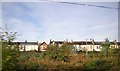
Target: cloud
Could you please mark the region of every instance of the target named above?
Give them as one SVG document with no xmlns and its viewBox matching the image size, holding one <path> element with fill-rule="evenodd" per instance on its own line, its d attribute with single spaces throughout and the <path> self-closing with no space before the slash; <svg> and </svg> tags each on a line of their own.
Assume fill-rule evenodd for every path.
<svg viewBox="0 0 120 71">
<path fill-rule="evenodd" d="M 4 18 L 4 23 L 8 24 L 11 31 L 16 31 L 22 34 L 23 36 L 20 38 L 17 39 L 22 40 L 36 40 L 45 41 L 49 41 L 49 39 L 63 40 L 69 38 L 67 39 L 80 40 L 88 38 L 96 38 L 94 39 L 99 40 L 103 39 L 104 41 L 104 38 L 109 37 L 112 39 L 117 39 L 117 26 L 118 22 L 117 16 L 118 14 L 116 10 L 105 9 L 99 8 L 87 7 L 70 5 L 62 4 L 51 3 L 47 3 L 43 2 L 44 3 L 4 3 L 3 7 L 4 9 L 2 10 L 6 13 L 3 14 Z"/>
<path fill-rule="evenodd" d="M 14 32 L 19 32 L 17 33 L 22 35 L 22 36 L 19 36 L 18 40 L 24 41 L 25 40 L 33 41 L 38 40 L 39 35 L 40 35 L 42 30 L 38 27 L 37 27 L 33 24 L 29 22 L 25 21 L 15 18 L 12 18 L 10 19 L 5 23 L 8 24 L 8 29 L 11 33 L 11 31 Z M 21 37 L 23 38 L 21 39 L 20 37 Z"/>
</svg>

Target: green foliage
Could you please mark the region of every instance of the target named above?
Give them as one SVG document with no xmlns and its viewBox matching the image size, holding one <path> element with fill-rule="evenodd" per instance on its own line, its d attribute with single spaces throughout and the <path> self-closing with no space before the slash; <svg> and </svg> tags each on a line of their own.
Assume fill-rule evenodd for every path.
<svg viewBox="0 0 120 71">
<path fill-rule="evenodd" d="M 19 62 L 23 62 L 27 60 L 32 57 L 32 58 L 36 57 L 34 58 L 42 59 L 44 55 L 45 54 L 38 52 L 33 52 L 35 51 L 31 52 L 20 52 L 19 61 Z"/>
<path fill-rule="evenodd" d="M 105 60 L 104 60 L 96 59 L 98 60 L 93 60 L 87 63 L 86 65 L 86 69 L 108 69 L 112 66 L 109 64 L 110 63 Z"/>
<path fill-rule="evenodd" d="M 102 48 L 101 50 L 105 56 L 107 56 L 109 47 L 110 47 L 110 43 L 108 39 L 106 39 L 104 43 L 101 44 Z"/>
<path fill-rule="evenodd" d="M 80 69 L 87 70 L 85 69 L 90 70 L 90 69 L 99 70 L 110 70 L 118 68 L 117 66 L 119 66 L 116 64 L 120 63 L 119 59 L 117 62 L 117 56 L 111 56 L 105 57 L 99 52 L 95 53 L 97 52 L 90 52 L 88 56 L 87 56 L 84 54 L 79 54 L 73 55 L 70 53 L 69 52 L 70 56 L 68 54 L 67 57 L 69 58 L 66 58 L 62 52 L 54 51 L 58 49 L 58 47 L 55 49 L 56 48 L 51 46 L 51 49 L 50 46 L 48 50 L 49 51 L 41 52 L 21 52 L 21 54 L 19 58 L 19 64 L 20 62 L 19 67 L 21 69 L 32 69 L 36 70 L 37 68 L 37 70 L 42 69 L 71 69 L 69 70 L 73 69 L 71 70 L 77 69 L 82 70 Z M 49 50 L 50 48 L 51 50 L 50 52 Z M 117 54 L 116 52 L 115 54 Z"/>
<path fill-rule="evenodd" d="M 2 42 L 0 40 L 0 71 L 2 68 Z"/>
<path fill-rule="evenodd" d="M 72 69 L 70 70 L 79 69 L 81 70 L 82 69 L 86 70 L 86 69 L 90 70 L 88 69 L 93 69 L 97 70 L 96 69 L 100 70 L 103 69 L 101 70 L 107 69 L 111 70 L 115 68 L 119 68 L 115 66 L 119 66 L 116 64 L 118 63 L 119 65 L 120 61 L 117 61 L 117 56 L 112 56 L 108 55 L 108 57 L 104 57 L 101 53 L 102 52 L 89 52 L 89 56 L 88 54 L 86 57 L 85 52 L 80 53 L 75 55 L 73 55 L 72 51 L 73 47 L 72 49 L 73 46 L 69 45 L 66 43 L 61 46 L 62 47 L 53 46 L 49 46 L 47 50 L 43 52 L 37 52 L 33 51 L 27 52 L 20 52 L 20 53 L 16 50 L 18 49 L 12 49 L 13 45 L 9 45 L 8 43 L 4 43 L 3 47 L 6 47 L 2 49 L 4 50 L 3 57 L 3 68 L 6 69 L 18 69 L 16 68 L 25 69 L 31 69 L 35 70 L 44 69 L 53 69 L 51 68 L 60 69 Z M 111 54 L 117 54 L 120 50 L 116 49 L 112 50 L 111 49 Z M 106 45 L 106 43 L 103 44 L 104 47 L 108 46 L 108 41 Z M 13 47 L 17 48 L 18 46 L 16 45 Z M 107 52 L 109 52 L 110 51 L 109 48 Z M 17 54 L 19 54 L 19 58 L 18 56 Z"/>
<path fill-rule="evenodd" d="M 19 63 L 18 67 L 21 69 L 29 69 L 27 70 L 31 69 L 33 70 L 40 69 L 44 69 L 46 66 L 46 64 L 44 64 L 41 62 L 39 61 L 41 60 L 35 57 L 31 57 L 27 59 L 26 59 L 23 61 L 19 61 Z"/>
<path fill-rule="evenodd" d="M 19 55 L 18 46 L 19 45 L 12 45 L 8 44 L 8 42 L 4 43 L 2 43 L 2 69 L 9 69 L 7 70 L 12 69 L 16 69 L 17 67 L 17 63 L 18 59 L 17 59 Z"/>
<path fill-rule="evenodd" d="M 108 50 L 109 56 L 116 56 L 118 54 L 115 54 L 119 52 L 119 49 L 110 49 Z"/>
<path fill-rule="evenodd" d="M 4 32 L 4 34 L 0 35 L 0 40 L 2 43 L 2 70 L 6 70 L 11 71 L 9 70 L 17 69 L 17 65 L 19 54 L 19 50 L 18 52 L 19 46 L 16 44 L 11 44 L 14 39 L 16 38 L 16 33 L 18 32 L 13 32 L 7 33 L 9 32 Z"/>
<path fill-rule="evenodd" d="M 62 44 L 64 45 L 60 47 L 54 46 L 50 46 L 46 52 L 46 56 L 47 54 L 51 60 L 52 59 L 60 61 L 68 62 L 70 57 L 71 51 L 71 49 L 69 45 L 65 44 Z"/>
</svg>

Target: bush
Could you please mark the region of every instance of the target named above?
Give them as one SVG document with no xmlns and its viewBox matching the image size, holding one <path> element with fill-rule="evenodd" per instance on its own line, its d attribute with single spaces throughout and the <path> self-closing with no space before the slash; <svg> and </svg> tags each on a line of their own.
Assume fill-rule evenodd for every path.
<svg viewBox="0 0 120 71">
<path fill-rule="evenodd" d="M 109 42 L 108 38 L 106 38 L 104 43 L 101 44 L 102 47 L 101 50 L 105 56 L 105 57 L 108 56 L 108 51 L 110 46 L 110 42 Z"/>
<path fill-rule="evenodd" d="M 102 70 L 107 69 L 108 69 L 112 66 L 109 64 L 110 63 L 105 60 L 96 59 L 98 60 L 93 60 L 89 62 L 85 65 L 87 69 L 104 69 Z"/>
<path fill-rule="evenodd" d="M 40 61 L 39 59 L 35 57 L 32 57 L 27 60 L 23 62 L 19 63 L 19 68 L 21 69 L 25 69 L 29 70 L 30 69 L 35 70 L 42 69 L 46 68 L 46 65 L 41 62 Z"/>
<path fill-rule="evenodd" d="M 2 43 L 2 69 L 5 70 L 17 69 L 17 64 L 19 55 L 18 46 L 19 45 L 12 45 L 8 44 L 8 42 L 4 43 Z"/>
<path fill-rule="evenodd" d="M 56 61 L 61 61 L 68 62 L 70 58 L 71 50 L 69 45 L 65 44 L 64 45 L 60 47 L 50 46 L 48 50 L 47 50 L 45 54 L 51 59 L 58 60 Z"/>
</svg>

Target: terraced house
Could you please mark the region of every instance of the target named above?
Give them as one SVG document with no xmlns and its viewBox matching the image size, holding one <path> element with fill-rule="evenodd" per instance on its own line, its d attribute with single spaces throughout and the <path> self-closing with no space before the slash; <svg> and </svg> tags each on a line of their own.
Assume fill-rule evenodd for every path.
<svg viewBox="0 0 120 71">
<path fill-rule="evenodd" d="M 9 45 L 18 45 L 19 47 L 19 49 L 17 50 L 22 51 L 47 51 L 44 49 L 47 49 L 47 45 L 46 42 L 41 43 L 40 47 L 39 45 L 38 47 L 38 41 L 36 42 L 30 42 L 26 40 L 25 42 L 9 42 Z M 4 43 L 6 43 L 5 41 Z"/>
<path fill-rule="evenodd" d="M 92 40 L 82 41 L 72 41 L 74 40 L 70 41 L 66 40 L 67 41 L 63 40 L 65 41 L 58 41 L 50 40 L 50 44 L 48 45 L 52 45 L 60 47 L 65 43 L 66 43 L 73 46 L 75 51 L 101 51 L 102 46 L 100 45 L 103 43 L 105 42 L 103 41 L 96 41 Z M 46 51 L 47 47 L 47 46 L 46 42 L 41 43 L 40 47 L 39 45 L 38 47 L 38 41 L 36 42 L 30 42 L 24 41 L 26 42 L 13 42 L 9 43 L 13 45 L 16 44 L 19 46 L 19 51 Z M 120 48 L 120 42 L 112 41 L 110 41 L 110 47 L 109 48 L 113 49 L 117 48 L 115 49 Z"/>
<path fill-rule="evenodd" d="M 105 42 L 103 41 L 96 41 L 92 40 L 82 41 L 72 41 L 74 40 L 70 41 L 64 41 L 66 40 L 62 41 L 58 41 L 50 40 L 50 45 L 57 45 L 59 47 L 63 45 L 63 43 L 68 43 L 69 45 L 73 45 L 73 47 L 74 47 L 76 51 L 101 51 L 102 46 L 100 45 Z M 120 48 L 120 42 L 112 41 L 110 41 L 110 48 L 114 49 L 114 48 L 118 49 L 116 48 Z"/>
</svg>

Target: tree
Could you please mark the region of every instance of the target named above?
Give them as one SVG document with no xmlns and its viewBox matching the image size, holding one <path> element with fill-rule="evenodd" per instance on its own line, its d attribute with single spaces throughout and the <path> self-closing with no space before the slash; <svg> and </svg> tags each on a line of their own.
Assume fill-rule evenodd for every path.
<svg viewBox="0 0 120 71">
<path fill-rule="evenodd" d="M 50 45 L 48 49 L 47 50 L 46 52 L 45 50 L 46 55 L 50 58 L 51 61 L 51 59 L 59 61 L 68 62 L 69 62 L 72 48 L 72 46 L 67 44 L 68 43 L 64 43 L 61 47 Z"/>
<path fill-rule="evenodd" d="M 16 37 L 17 32 L 9 32 L 11 33 L 7 32 L 2 32 L 0 36 L 0 40 L 2 41 L 6 41 L 10 42 L 14 40 Z"/>
<path fill-rule="evenodd" d="M 101 50 L 105 56 L 107 56 L 109 47 L 110 47 L 110 43 L 108 38 L 107 38 L 104 40 L 106 41 L 101 44 L 102 48 Z"/>
<path fill-rule="evenodd" d="M 7 42 L 3 42 L 2 45 L 2 68 L 3 70 L 16 69 L 17 68 L 17 64 L 18 60 L 17 57 L 19 56 L 18 45 L 14 45 L 10 44 Z"/>
<path fill-rule="evenodd" d="M 9 34 L 7 33 L 9 32 L 5 32 L 4 36 L 1 36 L 2 39 L 4 39 L 2 41 L 2 69 L 4 70 L 8 70 L 8 71 L 12 69 L 16 69 L 17 67 L 17 65 L 18 59 L 17 59 L 19 55 L 18 47 L 20 47 L 16 44 L 14 44 L 11 42 L 15 39 L 16 33 L 17 32 Z M 7 41 L 3 41 L 4 40 L 5 40 Z"/>
</svg>

